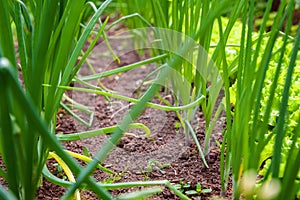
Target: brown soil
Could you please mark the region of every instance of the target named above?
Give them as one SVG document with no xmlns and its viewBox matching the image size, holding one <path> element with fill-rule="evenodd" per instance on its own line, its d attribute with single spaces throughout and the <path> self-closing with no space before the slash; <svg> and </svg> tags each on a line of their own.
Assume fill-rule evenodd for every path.
<svg viewBox="0 0 300 200">
<path fill-rule="evenodd" d="M 120 142 L 108 157 L 102 165 L 112 170 L 119 175 L 113 176 L 105 172 L 99 170 L 94 172 L 94 176 L 98 181 L 115 182 L 146 181 L 157 180 L 168 180 L 174 184 L 186 184 L 190 185 L 182 190 L 196 190 L 196 185 L 200 183 L 202 189 L 211 189 L 212 191 L 206 194 L 188 195 L 193 199 L 210 199 L 215 196 L 219 196 L 221 191 L 220 174 L 219 170 L 220 160 L 220 147 L 216 144 L 222 142 L 222 132 L 224 128 L 224 122 L 223 117 L 218 121 L 211 140 L 210 152 L 206 157 L 209 167 L 205 167 L 200 157 L 196 146 L 193 140 L 185 137 L 182 128 L 175 127 L 175 123 L 179 121 L 174 112 L 168 112 L 147 108 L 137 121 L 146 125 L 151 129 L 151 134 L 150 139 L 144 137 L 144 132 L 140 130 L 130 130 L 130 133 L 125 135 Z M 76 92 L 67 92 L 74 100 L 87 106 L 94 112 L 94 118 L 92 127 L 88 128 L 84 126 L 75 120 L 62 109 L 58 115 L 57 128 L 57 132 L 62 132 L 65 134 L 106 127 L 117 124 L 125 112 L 129 109 L 130 105 L 126 102 L 111 98 L 109 103 L 103 96 Z M 101 83 L 109 89 L 116 91 L 120 94 L 137 98 L 137 89 L 142 80 L 156 67 L 153 65 L 147 65 L 124 73 L 101 79 Z M 97 72 L 103 71 L 132 63 L 140 60 L 138 54 L 133 51 L 126 53 L 127 49 L 119 48 L 122 44 L 129 45 L 126 42 L 114 41 L 111 44 L 114 49 L 121 50 L 116 54 L 120 55 L 121 63 L 118 64 L 103 56 L 109 54 L 107 49 L 100 44 L 94 50 L 89 60 Z M 74 152 L 83 153 L 84 146 L 93 155 L 109 137 L 109 134 L 88 139 L 65 143 L 66 148 Z M 43 185 L 39 188 L 37 199 L 58 199 L 64 193 L 65 189 L 44 180 Z M 200 110 L 199 110 L 192 125 L 196 131 L 197 137 L 202 145 L 205 137 L 205 120 Z M 163 192 L 150 198 L 151 199 L 180 199 L 171 191 L 166 186 Z M 110 191 L 115 196 L 125 193 L 138 190 L 142 188 L 132 188 Z M 54 161 L 50 160 L 47 164 L 48 168 L 59 176 L 63 176 L 63 173 L 57 173 L 57 167 L 53 165 Z M 93 193 L 88 191 L 81 192 L 83 199 L 97 199 Z M 81 75 L 91 74 L 89 68 L 85 65 L 80 72 Z M 80 111 L 73 110 L 83 118 L 88 121 L 88 116 Z M 226 196 L 231 197 L 231 189 L 229 185 Z M 98 81 L 91 81 L 92 84 L 98 85 Z M 148 87 L 142 86 L 142 93 Z M 152 102 L 161 103 L 159 100 L 155 99 Z M 161 91 L 161 95 L 167 95 L 165 92 Z M 83 87 L 78 85 L 74 86 Z"/>
</svg>

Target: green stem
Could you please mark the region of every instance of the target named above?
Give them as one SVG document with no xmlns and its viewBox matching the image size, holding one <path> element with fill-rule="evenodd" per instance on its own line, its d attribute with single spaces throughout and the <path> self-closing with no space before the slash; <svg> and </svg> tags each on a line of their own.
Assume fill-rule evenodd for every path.
<svg viewBox="0 0 300 200">
<path fill-rule="evenodd" d="M 123 100 L 134 103 L 138 103 L 139 101 L 139 100 L 132 98 L 120 95 L 114 93 L 108 92 L 92 89 L 81 88 L 66 86 L 58 86 L 58 88 L 69 90 L 78 91 L 84 92 L 97 94 L 114 98 L 118 99 Z M 199 97 L 199 98 L 192 102 L 188 104 L 181 106 L 166 106 L 148 102 L 145 103 L 145 106 L 157 109 L 168 111 L 173 111 L 186 110 L 194 107 L 200 104 L 205 98 L 203 95 Z"/>
<path fill-rule="evenodd" d="M 56 135 L 58 140 L 62 142 L 69 141 L 80 140 L 93 137 L 110 133 L 112 133 L 118 128 L 117 124 L 116 126 L 112 126 L 95 130 L 87 131 L 78 133 L 70 134 L 58 134 Z M 143 124 L 139 123 L 134 123 L 129 125 L 128 129 L 141 129 L 147 133 L 143 136 L 146 137 L 146 138 L 150 136 L 151 132 L 149 128 Z"/>
</svg>

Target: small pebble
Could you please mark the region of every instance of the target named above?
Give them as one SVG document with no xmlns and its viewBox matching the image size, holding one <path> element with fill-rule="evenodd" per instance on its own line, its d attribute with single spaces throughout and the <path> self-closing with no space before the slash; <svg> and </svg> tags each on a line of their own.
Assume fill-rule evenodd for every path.
<svg viewBox="0 0 300 200">
<path fill-rule="evenodd" d="M 184 152 L 180 154 L 179 159 L 186 160 L 188 160 L 189 156 L 189 153 L 188 152 Z"/>
</svg>

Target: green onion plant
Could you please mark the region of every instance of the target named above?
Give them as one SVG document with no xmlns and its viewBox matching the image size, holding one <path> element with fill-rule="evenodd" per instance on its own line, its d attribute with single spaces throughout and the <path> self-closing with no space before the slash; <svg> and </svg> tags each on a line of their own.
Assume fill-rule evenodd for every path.
<svg viewBox="0 0 300 200">
<path fill-rule="evenodd" d="M 1 98 L 1 122 L 0 132 L 1 138 L 0 153 L 7 170 L 1 169 L 1 173 L 8 185 L 10 194 L 17 199 L 33 199 L 41 182 L 41 176 L 49 151 L 54 151 L 65 160 L 76 173 L 81 168 L 63 150 L 54 136 L 56 124 L 56 116 L 64 90 L 56 86 L 68 86 L 81 65 L 75 65 L 78 58 L 81 54 L 81 50 L 85 42 L 102 13 L 111 0 L 103 2 L 92 16 L 87 20 L 82 17 L 89 5 L 82 1 L 17 1 L 1 1 L 0 47 L 1 67 L 1 85 L 2 89 Z M 98 190 L 98 194 L 109 195 L 102 189 L 97 189 L 95 181 L 89 179 L 91 186 Z M 22 72 L 23 86 L 18 80 L 18 68 Z M 86 23 L 85 29 L 81 31 L 80 23 Z M 103 35 L 103 29 L 98 32 Z"/>
<path fill-rule="evenodd" d="M 207 101 L 201 101 L 200 105 L 191 108 L 182 112 L 176 112 L 183 126 L 187 137 L 192 136 L 198 147 L 201 156 L 206 166 L 207 166 L 204 156 L 209 153 L 209 146 L 211 134 L 215 123 L 214 122 L 220 115 L 223 105 L 221 104 L 218 112 L 215 112 L 216 102 L 220 94 L 223 83 L 217 65 L 213 62 L 212 55 L 208 55 L 212 41 L 212 32 L 214 25 L 220 21 L 222 15 L 228 12 L 232 5 L 229 1 L 220 2 L 216 1 L 182 1 L 178 0 L 172 1 L 161 1 L 153 0 L 145 2 L 136 2 L 136 8 L 132 5 L 127 6 L 126 14 L 133 14 L 139 11 L 139 7 L 146 7 L 148 12 L 144 17 L 148 21 L 155 27 L 161 28 L 161 31 L 154 31 L 155 38 L 161 40 L 160 47 L 154 52 L 159 53 L 169 53 L 170 56 L 161 61 L 167 63 L 175 56 L 176 52 L 182 52 L 186 45 L 190 47 L 179 60 L 175 66 L 171 66 L 174 70 L 169 78 L 169 82 L 165 84 L 165 87 L 170 88 L 175 99 L 175 105 L 185 105 L 205 96 Z M 194 131 L 190 125 L 199 106 L 203 112 L 206 123 L 206 132 L 204 152 L 199 144 Z M 145 26 L 140 18 L 131 18 L 128 25 L 135 28 L 142 25 Z M 223 56 L 222 51 L 225 51 L 225 46 L 219 46 L 214 52 L 214 58 Z M 235 15 L 241 11 L 236 9 Z M 172 32 L 167 35 L 166 32 Z"/>
<path fill-rule="evenodd" d="M 255 1 L 251 1 L 243 4 L 242 29 L 240 32 L 240 46 L 237 58 L 236 67 L 236 81 L 230 89 L 225 83 L 225 91 L 227 91 L 227 97 L 226 110 L 227 114 L 232 113 L 232 122 L 227 116 L 227 120 L 230 124 L 227 128 L 223 142 L 223 155 L 226 147 L 226 165 L 221 160 L 221 165 L 224 170 L 220 172 L 226 184 L 230 167 L 232 171 L 233 190 L 233 198 L 238 199 L 242 193 L 251 199 L 255 196 L 262 199 L 264 193 L 271 194 L 269 198 L 281 199 L 287 197 L 284 195 L 291 192 L 288 197 L 293 200 L 299 192 L 299 186 L 297 182 L 297 175 L 299 172 L 299 168 L 295 160 L 299 151 L 294 145 L 298 144 L 297 127 L 300 119 L 294 106 L 298 105 L 293 90 L 297 90 L 295 85 L 298 75 L 295 69 L 299 68 L 299 63 L 296 63 L 299 45 L 299 31 L 294 38 L 290 36 L 293 16 L 293 11 L 295 7 L 295 1 L 281 1 L 280 5 L 270 31 L 267 33 L 267 23 L 272 5 L 272 1 L 268 1 L 258 32 L 254 32 L 255 5 Z M 255 179 L 259 179 L 254 184 L 256 183 L 256 190 L 253 186 L 250 193 L 243 183 L 243 177 L 252 172 Z M 234 105 L 233 112 L 230 109 L 229 98 Z M 290 174 L 294 174 L 295 176 L 284 176 L 283 173 Z M 224 64 L 224 71 L 228 68 Z M 291 186 L 286 186 L 288 181 Z M 281 31 L 284 25 L 284 32 Z"/>
</svg>

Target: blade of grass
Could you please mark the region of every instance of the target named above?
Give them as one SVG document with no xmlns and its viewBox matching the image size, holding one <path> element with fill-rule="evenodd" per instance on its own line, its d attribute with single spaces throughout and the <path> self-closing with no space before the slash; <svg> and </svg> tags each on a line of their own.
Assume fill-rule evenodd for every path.
<svg viewBox="0 0 300 200">
<path fill-rule="evenodd" d="M 199 151 L 200 156 L 204 164 L 207 168 L 209 168 L 205 158 L 205 156 L 199 143 L 196 135 L 192 127 L 189 122 L 190 121 L 185 120 L 184 122 L 185 122 L 194 140 Z"/>
<path fill-rule="evenodd" d="M 14 45 L 12 31 L 10 21 L 10 16 L 9 12 L 11 11 L 9 7 L 9 3 L 11 3 L 10 1 L 2 0 L 0 2 L 0 11 L 1 9 L 0 16 L 1 20 L 0 21 L 0 27 L 2 31 L 0 31 L 0 57 L 7 57 L 11 62 L 15 70 L 15 76 L 16 74 L 16 69 L 17 71 L 16 64 L 16 59 L 14 51 Z"/>
</svg>

